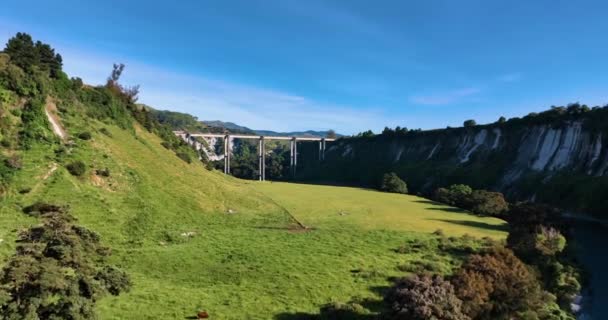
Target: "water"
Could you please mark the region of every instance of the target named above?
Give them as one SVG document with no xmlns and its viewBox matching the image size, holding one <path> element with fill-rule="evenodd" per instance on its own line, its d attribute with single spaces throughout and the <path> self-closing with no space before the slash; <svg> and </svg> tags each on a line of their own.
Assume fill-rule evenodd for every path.
<svg viewBox="0 0 608 320">
<path fill-rule="evenodd" d="M 584 297 L 583 313 L 577 318 L 581 320 L 599 320 L 608 319 L 608 225 L 593 221 L 573 220 L 573 224 L 574 236 L 577 242 L 577 255 L 580 261 L 591 275 L 590 287 L 584 289 L 589 291 L 590 295 Z"/>
</svg>

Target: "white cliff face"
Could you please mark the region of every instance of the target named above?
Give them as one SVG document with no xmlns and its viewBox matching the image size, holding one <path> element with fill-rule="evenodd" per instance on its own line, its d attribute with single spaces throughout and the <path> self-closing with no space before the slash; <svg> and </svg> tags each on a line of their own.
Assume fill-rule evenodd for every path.
<svg viewBox="0 0 608 320">
<path fill-rule="evenodd" d="M 592 174 L 593 172 L 593 166 L 600 157 L 602 149 L 602 134 L 600 133 L 597 137 L 593 145 L 591 153 L 591 157 L 588 165 L 589 169 L 588 174 Z"/>
<path fill-rule="evenodd" d="M 468 142 L 471 140 L 468 135 L 467 136 L 466 144 L 467 144 L 463 149 L 463 150 L 467 150 L 463 157 L 461 157 L 460 163 L 465 163 L 469 161 L 470 160 L 470 156 L 485 142 L 488 135 L 488 134 L 487 130 L 483 129 L 476 134 L 471 143 Z"/>
<path fill-rule="evenodd" d="M 437 142 L 429 154 L 426 159 L 429 160 L 431 159 L 439 147 L 440 146 L 440 142 Z"/>
<path fill-rule="evenodd" d="M 502 132 L 499 128 L 495 128 L 494 127 L 493 132 L 495 136 L 495 139 L 493 144 L 492 145 L 491 149 L 494 150 L 498 148 L 500 141 L 500 140 L 502 136 Z"/>
<path fill-rule="evenodd" d="M 555 153 L 560 145 L 561 133 L 561 129 L 549 129 L 543 137 L 539 137 L 540 148 L 537 150 L 536 159 L 532 164 L 531 168 L 538 171 L 544 170 L 547 165 L 552 158 Z"/>
<path fill-rule="evenodd" d="M 577 147 L 581 145 L 579 140 L 581 136 L 582 127 L 581 123 L 577 122 L 567 127 L 563 137 L 553 159 L 549 167 L 550 170 L 554 170 L 561 169 L 569 165 L 574 159 L 576 155 Z"/>
</svg>

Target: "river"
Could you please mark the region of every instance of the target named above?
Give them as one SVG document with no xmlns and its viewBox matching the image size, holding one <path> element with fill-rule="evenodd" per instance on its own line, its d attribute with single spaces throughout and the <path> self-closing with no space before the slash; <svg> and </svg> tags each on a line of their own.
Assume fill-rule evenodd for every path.
<svg viewBox="0 0 608 320">
<path fill-rule="evenodd" d="M 608 225 L 596 221 L 576 220 L 572 220 L 573 225 L 574 237 L 577 244 L 577 255 L 579 260 L 591 275 L 589 287 L 584 290 L 590 293 L 584 299 L 582 314 L 577 318 L 581 320 L 599 320 L 608 319 Z"/>
</svg>

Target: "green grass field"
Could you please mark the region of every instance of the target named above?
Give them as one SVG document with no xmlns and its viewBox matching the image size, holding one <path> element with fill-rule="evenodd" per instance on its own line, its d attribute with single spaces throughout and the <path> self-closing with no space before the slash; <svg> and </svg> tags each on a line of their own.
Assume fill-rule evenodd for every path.
<svg viewBox="0 0 608 320">
<path fill-rule="evenodd" d="M 133 133 L 95 122 L 85 125 L 75 119 L 66 118 L 65 122 L 72 136 L 84 129 L 108 127 L 113 137 L 94 132 L 91 141 L 78 141 L 71 152 L 57 160 L 51 147 L 41 145 L 24 154 L 24 169 L 17 175 L 13 190 L 0 203 L 0 259 L 4 262 L 13 253 L 17 230 L 37 222 L 21 213 L 21 207 L 40 200 L 68 205 L 81 224 L 99 233 L 104 243 L 113 249 L 112 262 L 128 271 L 134 282 L 131 292 L 120 296 L 103 298 L 99 306 L 101 319 L 183 319 L 194 315 L 197 309 L 206 309 L 214 319 L 295 319 L 297 313 L 317 313 L 321 305 L 331 302 L 379 300 L 378 289 L 390 285 L 389 278 L 404 275 L 403 266 L 416 262 L 435 264 L 447 273 L 451 264 L 457 264 L 459 257 L 435 252 L 401 254 L 394 250 L 411 240 L 432 241 L 432 231 L 442 229 L 448 237 L 469 234 L 476 237 L 505 238 L 505 224 L 497 219 L 481 218 L 416 197 L 352 188 L 243 181 L 205 170 L 200 164 L 187 164 L 162 147 L 159 138 L 139 129 Z M 90 166 L 85 177 L 73 177 L 65 170 L 64 164 L 79 158 Z M 307 231 L 295 230 L 291 214 L 311 229 Z M 94 169 L 110 168 L 111 176 L 104 178 L 93 175 Z M 29 194 L 18 194 L 17 189 L 32 188 Z M 52 172 L 53 163 L 58 163 L 58 169 Z M 192 231 L 193 237 L 181 236 Z"/>
</svg>

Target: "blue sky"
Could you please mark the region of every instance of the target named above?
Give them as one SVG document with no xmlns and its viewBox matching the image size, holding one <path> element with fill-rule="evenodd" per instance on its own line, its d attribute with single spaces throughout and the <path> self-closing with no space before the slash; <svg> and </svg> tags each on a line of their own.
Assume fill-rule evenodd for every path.
<svg viewBox="0 0 608 320">
<path fill-rule="evenodd" d="M 140 101 L 157 108 L 188 112 L 202 119 L 232 121 L 252 128 L 277 130 L 332 129 L 348 134 L 370 129 L 379 132 L 384 126 L 428 129 L 459 125 L 470 117 L 482 123 L 495 121 L 499 116 L 513 117 L 576 101 L 592 105 L 608 103 L 608 1 L 486 1 L 405 1 L 235 0 L 180 1 L 122 0 L 86 1 L 4 0 L 0 13 L 0 37 L 4 42 L 17 31 L 29 32 L 35 38 L 51 44 L 64 56 L 64 68 L 70 76 L 79 76 L 91 84 L 103 83 L 115 61 L 127 64 L 123 83 L 141 85 Z"/>
</svg>

